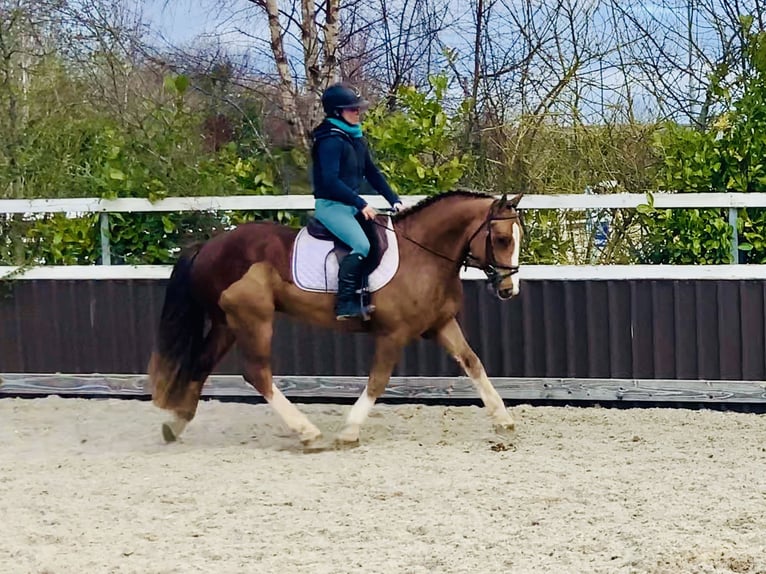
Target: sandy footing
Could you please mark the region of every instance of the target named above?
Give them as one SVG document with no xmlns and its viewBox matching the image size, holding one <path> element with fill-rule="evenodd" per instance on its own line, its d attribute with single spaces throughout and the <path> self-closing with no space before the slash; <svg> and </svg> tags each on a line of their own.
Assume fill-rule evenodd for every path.
<svg viewBox="0 0 766 574">
<path fill-rule="evenodd" d="M 376 406 L 356 449 L 305 454 L 266 405 L 205 402 L 179 443 L 163 444 L 159 425 L 168 417 L 149 403 L 135 401 L 52 399 L 0 399 L 0 573 L 38 573 L 369 573 L 766 573 L 766 418 L 762 415 L 663 409 L 612 410 L 521 406 L 512 409 L 519 428 L 514 436 L 496 436 L 484 411 L 474 407 Z M 300 405 L 328 437 L 339 430 L 348 406 Z"/>
</svg>

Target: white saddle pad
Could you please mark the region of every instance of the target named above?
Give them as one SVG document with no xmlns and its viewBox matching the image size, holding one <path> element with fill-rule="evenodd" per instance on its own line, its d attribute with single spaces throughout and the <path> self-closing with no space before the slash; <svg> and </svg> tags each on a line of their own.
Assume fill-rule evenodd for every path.
<svg viewBox="0 0 766 574">
<path fill-rule="evenodd" d="M 307 229 L 303 227 L 298 234 L 293 246 L 292 257 L 292 273 L 295 284 L 302 290 L 316 292 L 337 292 L 339 266 L 337 258 L 333 252 L 334 242 L 330 240 L 321 240 L 309 235 Z M 371 292 L 381 289 L 392 279 L 398 269 L 399 255 L 396 235 L 389 217 L 385 221 L 388 246 L 382 257 L 380 264 L 369 276 L 369 288 Z"/>
</svg>

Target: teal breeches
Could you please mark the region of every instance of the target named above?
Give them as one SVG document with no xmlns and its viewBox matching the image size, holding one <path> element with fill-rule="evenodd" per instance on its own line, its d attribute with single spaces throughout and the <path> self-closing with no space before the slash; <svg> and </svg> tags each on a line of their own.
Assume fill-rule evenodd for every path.
<svg viewBox="0 0 766 574">
<path fill-rule="evenodd" d="M 315 199 L 315 217 L 335 236 L 351 248 L 351 253 L 367 257 L 370 250 L 370 242 L 355 217 L 358 211 L 356 207 L 325 199 Z"/>
</svg>

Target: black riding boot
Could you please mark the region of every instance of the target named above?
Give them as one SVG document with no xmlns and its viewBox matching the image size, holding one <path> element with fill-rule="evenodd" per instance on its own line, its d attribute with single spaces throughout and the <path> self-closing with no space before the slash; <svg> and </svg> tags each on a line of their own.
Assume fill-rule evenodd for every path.
<svg viewBox="0 0 766 574">
<path fill-rule="evenodd" d="M 357 292 L 360 288 L 362 278 L 361 275 L 364 258 L 357 254 L 349 254 L 341 261 L 340 266 L 338 280 L 338 287 L 336 303 L 336 320 L 343 320 L 357 318 L 363 318 L 374 309 L 371 305 L 364 309 L 361 306 L 361 295 Z"/>
</svg>

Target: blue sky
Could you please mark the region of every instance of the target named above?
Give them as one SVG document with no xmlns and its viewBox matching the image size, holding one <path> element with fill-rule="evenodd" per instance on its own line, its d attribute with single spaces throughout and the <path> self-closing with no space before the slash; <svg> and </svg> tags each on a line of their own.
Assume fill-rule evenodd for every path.
<svg viewBox="0 0 766 574">
<path fill-rule="evenodd" d="M 145 18 L 152 26 L 153 30 L 173 41 L 184 43 L 190 41 L 200 34 L 213 29 L 217 23 L 215 14 L 210 12 L 206 7 L 204 2 L 189 0 L 143 0 L 142 4 Z"/>
<path fill-rule="evenodd" d="M 252 3 L 242 0 L 125 0 L 143 8 L 144 19 L 151 25 L 154 36 L 166 39 L 171 45 L 182 47 L 193 42 L 198 46 L 210 41 L 199 37 L 207 33 L 216 33 L 213 43 L 220 42 L 222 47 L 231 54 L 247 55 L 251 63 L 266 54 L 263 68 L 269 68 L 268 45 L 258 40 L 268 40 L 268 32 L 263 15 Z M 581 101 L 581 105 L 590 106 L 584 113 L 601 113 L 600 104 L 602 97 L 605 104 L 622 101 L 625 82 L 621 74 L 612 67 L 614 58 L 613 54 L 603 58 L 604 74 L 600 75 L 599 62 L 591 62 L 587 69 L 582 70 L 585 81 L 604 84 L 605 90 L 589 93 L 590 104 Z M 451 43 L 465 55 L 470 56 L 472 49 L 461 36 L 461 24 L 470 18 L 464 14 L 453 14 L 454 19 L 450 30 L 443 32 L 443 39 Z M 653 114 L 658 103 L 633 78 L 631 86 L 635 110 L 646 110 Z M 680 30 L 678 38 L 683 39 L 683 26 L 687 13 L 658 13 L 653 0 L 647 0 L 643 9 L 654 16 L 672 20 L 664 23 Z M 606 44 L 615 41 L 611 30 L 603 29 Z M 494 23 L 502 30 L 504 23 L 501 12 L 497 12 L 498 17 Z M 601 29 L 600 20 L 590 22 L 597 35 Z M 235 31 L 240 26 L 247 30 L 249 35 Z M 680 43 L 675 47 L 683 53 L 684 44 Z M 679 82 L 685 85 L 689 80 L 679 77 Z M 228 5 L 222 9 L 221 4 Z"/>
<path fill-rule="evenodd" d="M 219 45 L 229 54 L 247 57 L 251 62 L 259 58 L 268 47 L 267 41 L 269 34 L 265 18 L 255 5 L 244 0 L 142 0 L 126 0 L 142 8 L 143 18 L 151 27 L 152 37 L 159 39 L 158 47 L 162 47 L 164 40 L 170 48 L 199 48 L 209 45 Z M 259 49 L 254 51 L 256 44 Z"/>
</svg>

